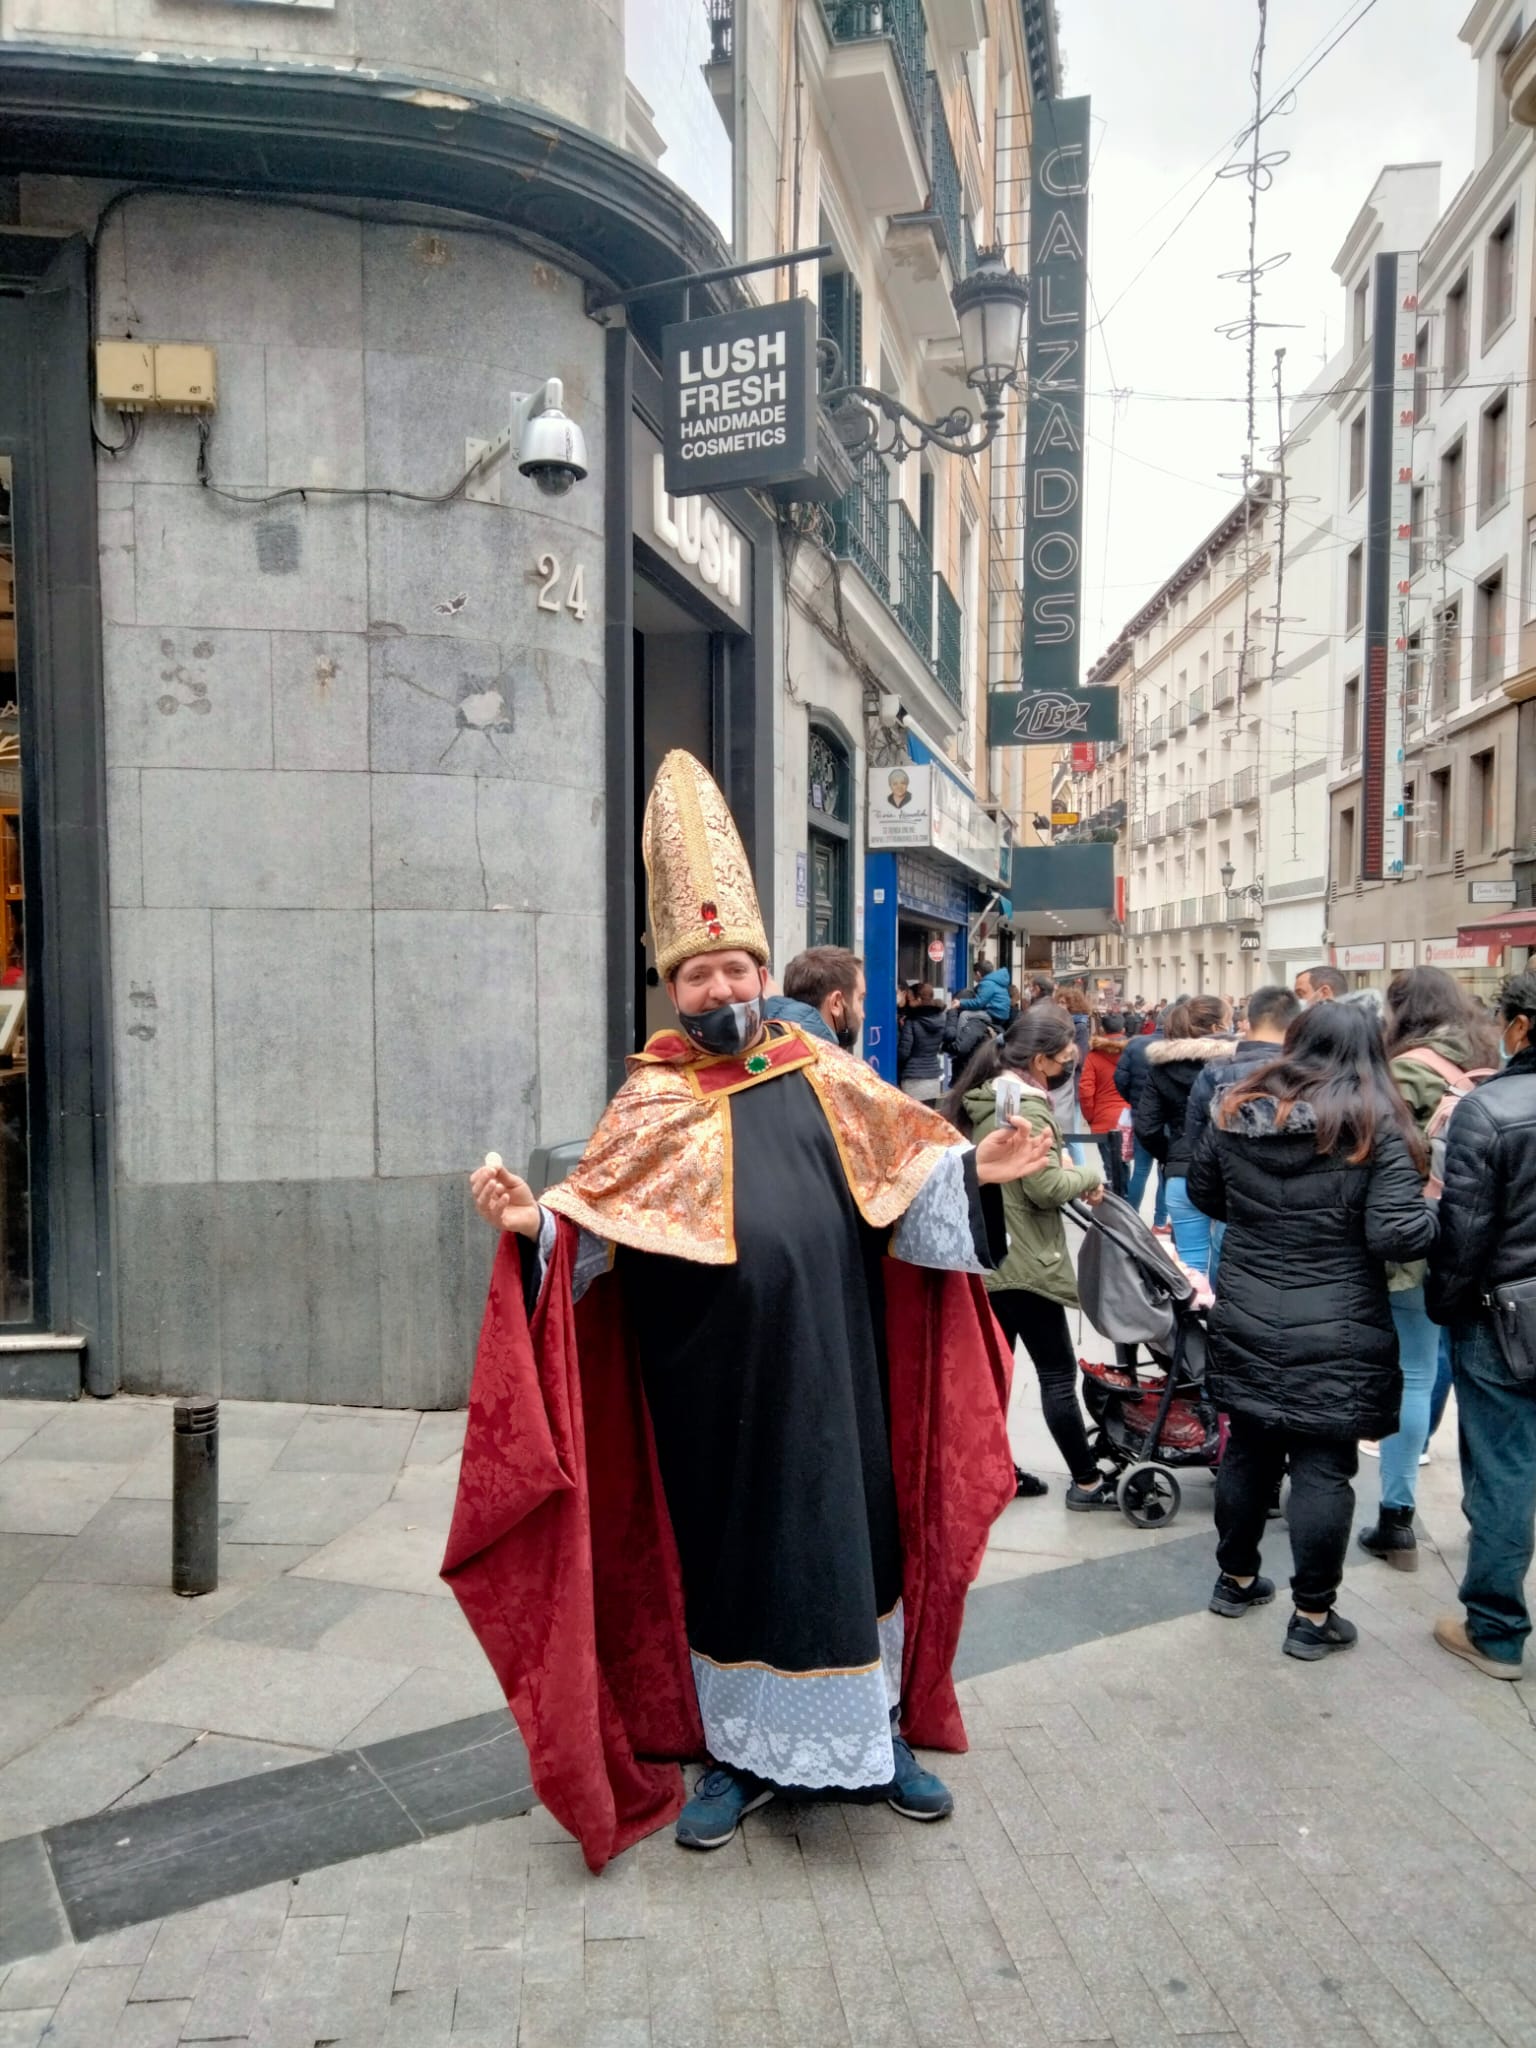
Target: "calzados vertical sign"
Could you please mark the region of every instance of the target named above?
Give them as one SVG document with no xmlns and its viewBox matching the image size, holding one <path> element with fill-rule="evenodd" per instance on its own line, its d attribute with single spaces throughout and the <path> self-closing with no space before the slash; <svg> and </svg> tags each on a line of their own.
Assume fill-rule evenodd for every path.
<svg viewBox="0 0 1536 2048">
<path fill-rule="evenodd" d="M 1080 666 L 1082 495 L 1085 416 L 1089 98 L 1041 101 L 1034 118 L 1031 200 L 1027 447 L 1024 589 L 1023 682 L 1028 689 L 1076 688 Z"/>
</svg>

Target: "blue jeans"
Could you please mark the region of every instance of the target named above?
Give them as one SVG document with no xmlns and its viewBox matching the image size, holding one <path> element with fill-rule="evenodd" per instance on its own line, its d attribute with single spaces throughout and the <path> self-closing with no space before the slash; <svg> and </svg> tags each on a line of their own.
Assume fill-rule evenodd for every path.
<svg viewBox="0 0 1536 2048">
<path fill-rule="evenodd" d="M 1536 1382 L 1517 1382 L 1508 1371 L 1489 1320 L 1482 1316 L 1453 1328 L 1453 1369 L 1458 1408 L 1464 1512 L 1471 1528 L 1467 1568 L 1460 1589 L 1469 1637 L 1486 1656 L 1503 1661 L 1519 1662 L 1532 1625 L 1523 1592 L 1536 1541 Z"/>
<path fill-rule="evenodd" d="M 1431 1440 L 1439 1429 L 1453 1384 L 1451 1330 L 1443 1325 L 1439 1331 L 1439 1344 L 1437 1374 L 1431 1401 L 1430 1422 L 1430 1434 Z"/>
<path fill-rule="evenodd" d="M 1423 1286 L 1391 1293 L 1389 1298 L 1398 1340 L 1403 1389 L 1398 1432 L 1380 1441 L 1380 1499 L 1383 1507 L 1412 1509 L 1415 1503 L 1418 1463 L 1429 1438 L 1432 1402 L 1439 1362 L 1440 1330 L 1427 1316 Z"/>
<path fill-rule="evenodd" d="M 1148 1179 L 1154 1164 L 1153 1157 L 1137 1139 L 1135 1143 L 1128 1198 L 1139 1213 Z M 1157 1184 L 1154 1205 L 1154 1227 L 1162 1227 L 1167 1221 L 1165 1177 L 1161 1163 L 1157 1163 Z"/>
<path fill-rule="evenodd" d="M 1172 1229 L 1173 1243 L 1179 1259 L 1186 1267 L 1208 1276 L 1213 1254 L 1212 1221 L 1189 1199 L 1185 1177 L 1167 1179 L 1166 1185 L 1167 1210 Z"/>
</svg>

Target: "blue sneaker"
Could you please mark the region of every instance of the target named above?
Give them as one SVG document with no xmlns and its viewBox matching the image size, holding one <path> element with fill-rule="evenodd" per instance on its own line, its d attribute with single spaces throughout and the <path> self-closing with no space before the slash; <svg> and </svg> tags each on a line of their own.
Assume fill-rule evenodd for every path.
<svg viewBox="0 0 1536 2048">
<path fill-rule="evenodd" d="M 953 1796 L 940 1778 L 920 1764 L 909 1744 L 897 1733 L 892 1738 L 895 1768 L 891 1789 L 886 1802 L 902 1817 L 925 1822 L 938 1820 L 951 1816 L 954 1808 Z"/>
<path fill-rule="evenodd" d="M 676 1823 L 676 1840 L 680 1846 L 706 1851 L 723 1847 L 732 1840 L 744 1816 L 770 1802 L 774 1789 L 752 1775 L 717 1765 L 702 1773 Z"/>
</svg>

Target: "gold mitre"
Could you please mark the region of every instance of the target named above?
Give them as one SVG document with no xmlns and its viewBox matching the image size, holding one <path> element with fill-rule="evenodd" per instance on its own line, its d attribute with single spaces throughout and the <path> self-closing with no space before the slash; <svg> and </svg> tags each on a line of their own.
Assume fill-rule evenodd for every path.
<svg viewBox="0 0 1536 2048">
<path fill-rule="evenodd" d="M 726 801 L 709 772 L 687 750 L 670 751 L 662 761 L 646 807 L 642 831 L 642 852 L 648 880 L 650 937 L 655 967 L 664 980 L 685 960 L 697 954 L 741 949 L 766 966 L 770 954 L 747 856 Z"/>
</svg>

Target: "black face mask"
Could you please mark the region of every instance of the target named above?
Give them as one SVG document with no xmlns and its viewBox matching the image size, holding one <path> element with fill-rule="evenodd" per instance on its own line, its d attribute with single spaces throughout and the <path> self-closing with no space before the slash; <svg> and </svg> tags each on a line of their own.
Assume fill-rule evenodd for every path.
<svg viewBox="0 0 1536 2048">
<path fill-rule="evenodd" d="M 845 1050 L 852 1050 L 857 1044 L 861 1027 L 849 1028 L 845 1021 L 834 1027 L 838 1045 Z"/>
<path fill-rule="evenodd" d="M 732 1055 L 746 1051 L 757 1039 L 762 1029 L 762 1006 L 760 996 L 746 1003 L 730 1003 L 699 1013 L 679 1015 L 679 1022 L 686 1035 L 703 1050 L 711 1054 Z"/>
</svg>

